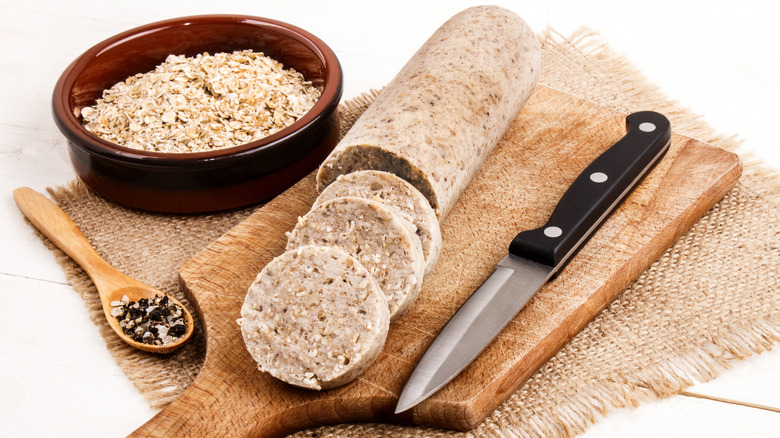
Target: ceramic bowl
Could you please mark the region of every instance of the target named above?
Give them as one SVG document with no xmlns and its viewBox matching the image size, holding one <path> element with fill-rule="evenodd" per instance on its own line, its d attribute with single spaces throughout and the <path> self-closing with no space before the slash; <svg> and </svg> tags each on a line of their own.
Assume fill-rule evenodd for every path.
<svg viewBox="0 0 780 438">
<path fill-rule="evenodd" d="M 209 212 L 245 206 L 272 198 L 315 169 L 333 148 L 338 140 L 338 107 L 343 87 L 342 71 L 336 55 L 323 41 L 303 29 L 275 20 L 249 16 L 223 15 L 205 15 L 171 19 L 134 28 L 99 43 L 77 58 L 62 74 L 55 87 L 52 100 L 54 121 L 67 140 L 70 158 L 76 174 L 92 190 L 109 199 L 127 206 L 160 212 L 181 213 Z M 150 71 L 172 54 L 192 56 L 206 52 L 213 54 L 248 49 L 258 51 L 301 73 L 321 91 L 321 96 L 312 109 L 291 125 L 265 138 L 238 146 L 206 152 L 186 153 L 147 152 L 117 145 L 96 136 L 85 129 L 76 114 L 82 108 L 93 105 L 105 89 L 133 75 Z"/>
</svg>

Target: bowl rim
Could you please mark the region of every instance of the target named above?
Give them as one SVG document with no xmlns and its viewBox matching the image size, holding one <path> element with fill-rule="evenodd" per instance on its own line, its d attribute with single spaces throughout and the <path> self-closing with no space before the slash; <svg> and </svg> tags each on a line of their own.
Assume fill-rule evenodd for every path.
<svg viewBox="0 0 780 438">
<path fill-rule="evenodd" d="M 245 155 L 258 153 L 271 154 L 286 147 L 286 140 L 305 135 L 309 128 L 324 122 L 327 117 L 339 104 L 343 89 L 343 73 L 337 56 L 325 42 L 311 33 L 297 26 L 277 20 L 258 16 L 231 14 L 205 14 L 179 17 L 149 23 L 126 30 L 95 44 L 70 63 L 60 76 L 53 91 L 52 112 L 56 123 L 69 142 L 94 154 L 124 162 L 132 161 L 163 166 L 202 165 L 209 162 L 238 159 Z M 105 49 L 117 46 L 125 41 L 162 29 L 207 22 L 247 24 L 265 28 L 271 28 L 303 43 L 321 62 L 325 71 L 324 84 L 320 97 L 313 107 L 293 123 L 270 135 L 254 141 L 231 147 L 199 152 L 160 152 L 135 149 L 110 142 L 86 130 L 70 109 L 69 96 L 76 79 L 90 62 Z"/>
</svg>

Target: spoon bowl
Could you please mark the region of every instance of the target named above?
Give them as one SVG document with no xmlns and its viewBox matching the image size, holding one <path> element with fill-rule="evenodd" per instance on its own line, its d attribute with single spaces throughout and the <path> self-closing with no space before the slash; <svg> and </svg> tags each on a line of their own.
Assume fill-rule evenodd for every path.
<svg viewBox="0 0 780 438">
<path fill-rule="evenodd" d="M 194 322 L 191 314 L 179 301 L 155 288 L 130 277 L 119 271 L 101 258 L 78 227 L 65 212 L 43 195 L 27 187 L 16 188 L 13 193 L 16 204 L 29 221 L 51 241 L 82 267 L 92 280 L 98 291 L 105 316 L 110 326 L 122 340 L 134 347 L 148 352 L 159 353 L 168 353 L 174 351 L 190 338 L 194 329 Z M 122 301 L 125 296 L 130 301 L 137 302 L 142 299 L 151 299 L 164 294 L 172 302 L 181 307 L 185 324 L 185 333 L 169 342 L 161 345 L 148 344 L 135 340 L 124 332 L 118 319 L 111 314 L 114 307 L 113 303 Z"/>
<path fill-rule="evenodd" d="M 181 302 L 153 287 L 132 278 L 111 267 L 112 273 L 106 274 L 105 270 L 99 275 L 103 275 L 98 281 L 94 275 L 88 273 L 95 283 L 99 293 L 103 310 L 109 324 L 114 331 L 126 342 L 134 347 L 145 351 L 157 353 L 169 353 L 180 347 L 192 335 L 194 328 L 193 318 Z M 142 299 L 153 299 L 164 294 L 172 302 L 182 309 L 186 329 L 184 334 L 168 343 L 160 345 L 145 344 L 134 339 L 123 331 L 118 319 L 111 314 L 114 307 L 111 303 L 121 302 L 125 296 L 130 301 L 137 302 Z"/>
</svg>

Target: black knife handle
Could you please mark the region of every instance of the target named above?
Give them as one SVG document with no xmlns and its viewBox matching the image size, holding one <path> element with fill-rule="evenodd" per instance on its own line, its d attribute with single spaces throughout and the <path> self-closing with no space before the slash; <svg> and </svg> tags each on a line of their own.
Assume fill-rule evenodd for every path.
<svg viewBox="0 0 780 438">
<path fill-rule="evenodd" d="M 671 137 L 671 125 L 667 117 L 655 112 L 645 111 L 631 114 L 626 117 L 627 134 L 593 161 L 574 181 L 562 197 L 546 224 L 538 229 L 520 232 L 512 241 L 509 249 L 509 253 L 559 269 L 566 263 L 622 200 L 638 183 L 668 149 Z"/>
</svg>

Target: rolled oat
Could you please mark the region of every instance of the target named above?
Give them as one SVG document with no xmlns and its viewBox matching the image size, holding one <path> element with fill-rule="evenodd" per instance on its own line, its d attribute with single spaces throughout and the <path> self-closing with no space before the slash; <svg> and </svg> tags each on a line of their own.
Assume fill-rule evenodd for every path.
<svg viewBox="0 0 780 438">
<path fill-rule="evenodd" d="M 236 146 L 260 139 L 289 126 L 312 108 L 320 96 L 320 92 L 297 71 L 284 68 L 282 64 L 258 52 L 246 50 L 229 53 L 203 54 L 192 57 L 171 55 L 152 71 L 135 75 L 107 89 L 94 105 L 76 110 L 75 115 L 81 118 L 85 128 L 101 138 L 120 145 L 141 150 L 163 152 L 200 152 Z"/>
</svg>

